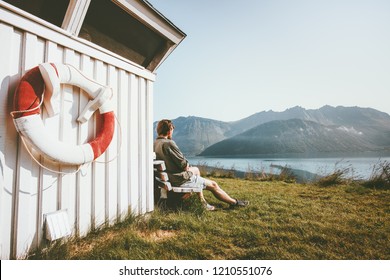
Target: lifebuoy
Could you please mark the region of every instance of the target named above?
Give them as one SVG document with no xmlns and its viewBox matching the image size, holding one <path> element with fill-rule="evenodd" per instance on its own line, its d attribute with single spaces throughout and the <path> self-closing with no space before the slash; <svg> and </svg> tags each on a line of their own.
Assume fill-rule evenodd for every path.
<svg viewBox="0 0 390 280">
<path fill-rule="evenodd" d="M 14 111 L 11 113 L 14 119 L 15 126 L 20 135 L 38 151 L 50 159 L 60 163 L 74 165 L 81 165 L 92 161 L 99 157 L 108 147 L 112 140 L 115 127 L 115 117 L 112 106 L 110 101 L 113 94 L 111 88 L 100 84 L 93 80 L 88 78 L 75 68 L 70 65 L 55 63 L 43 63 L 27 72 L 22 78 L 17 86 L 14 97 Z M 60 84 L 68 84 L 77 86 L 85 91 L 91 99 L 86 106 L 84 110 L 79 116 L 78 121 L 83 123 L 87 121 L 98 108 L 101 115 L 101 122 L 97 132 L 96 137 L 87 143 L 80 145 L 66 143 L 58 140 L 50 132 L 46 130 L 42 121 L 40 105 L 44 102 L 46 108 L 49 116 L 53 116 L 59 112 Z"/>
</svg>

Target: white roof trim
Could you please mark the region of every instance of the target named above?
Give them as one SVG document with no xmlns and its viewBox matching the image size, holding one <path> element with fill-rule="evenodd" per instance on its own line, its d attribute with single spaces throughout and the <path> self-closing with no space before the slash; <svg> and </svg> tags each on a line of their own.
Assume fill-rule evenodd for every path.
<svg viewBox="0 0 390 280">
<path fill-rule="evenodd" d="M 133 16 L 149 27 L 162 35 L 177 45 L 187 36 L 179 29 L 175 26 L 161 14 L 155 9 L 154 9 L 152 5 L 145 1 L 139 0 L 111 0 L 128 12 Z"/>
</svg>

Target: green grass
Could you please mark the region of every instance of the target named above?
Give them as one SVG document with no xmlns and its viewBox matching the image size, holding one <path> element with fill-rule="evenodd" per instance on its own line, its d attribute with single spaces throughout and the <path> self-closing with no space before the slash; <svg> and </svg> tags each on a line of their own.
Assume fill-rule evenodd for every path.
<svg viewBox="0 0 390 280">
<path fill-rule="evenodd" d="M 231 210 L 225 205 L 216 200 L 209 192 L 205 192 L 206 199 L 219 209 L 213 212 L 196 211 L 196 197 L 191 198 L 195 204 L 191 209 L 166 212 L 157 210 L 146 217 L 140 218 L 130 217 L 124 222 L 113 227 L 90 233 L 87 237 L 53 244 L 30 255 L 30 259 L 175 259 L 185 260 L 232 259 L 309 260 L 338 259 L 359 260 L 390 259 L 390 190 L 364 187 L 360 185 L 342 185 L 322 187 L 314 184 L 300 184 L 271 181 L 256 181 L 226 178 L 217 178 L 219 185 L 234 197 L 250 200 L 250 207 Z"/>
</svg>

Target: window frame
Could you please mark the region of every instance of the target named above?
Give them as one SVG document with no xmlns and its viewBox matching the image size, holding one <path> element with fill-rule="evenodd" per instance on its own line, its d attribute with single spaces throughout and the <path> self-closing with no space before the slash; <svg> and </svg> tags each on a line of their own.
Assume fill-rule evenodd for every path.
<svg viewBox="0 0 390 280">
<path fill-rule="evenodd" d="M 160 52 L 156 54 L 150 62 L 145 68 L 154 73 L 157 69 L 174 50 L 185 38 L 186 34 L 183 32 L 158 11 L 148 2 L 144 0 L 110 0 L 115 4 L 137 20 L 165 39 L 166 43 L 164 47 Z M 70 0 L 70 4 L 63 23 L 63 28 L 75 36 L 78 36 L 85 19 L 91 0 Z M 99 46 L 97 43 L 92 43 L 94 44 Z"/>
</svg>

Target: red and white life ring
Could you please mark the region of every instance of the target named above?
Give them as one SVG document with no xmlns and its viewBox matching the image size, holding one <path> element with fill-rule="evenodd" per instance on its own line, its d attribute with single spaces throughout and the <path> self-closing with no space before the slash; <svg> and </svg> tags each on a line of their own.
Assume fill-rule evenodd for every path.
<svg viewBox="0 0 390 280">
<path fill-rule="evenodd" d="M 115 117 L 112 106 L 110 101 L 113 94 L 111 88 L 100 84 L 93 80 L 88 78 L 75 68 L 70 65 L 55 63 L 43 63 L 27 72 L 22 78 L 17 86 L 14 98 L 14 111 L 12 112 L 15 126 L 20 135 L 38 151 L 50 159 L 63 164 L 77 165 L 81 165 L 92 161 L 99 157 L 107 148 L 111 142 L 113 137 L 115 126 Z M 71 144 L 60 141 L 47 130 L 42 122 L 40 105 L 43 100 L 49 116 L 53 116 L 59 112 L 60 83 L 77 86 L 84 90 L 89 96 L 91 100 L 88 103 L 78 119 L 79 122 L 85 122 L 91 117 L 95 110 L 99 109 L 101 116 L 101 121 L 95 138 L 87 143 L 81 145 Z"/>
</svg>

